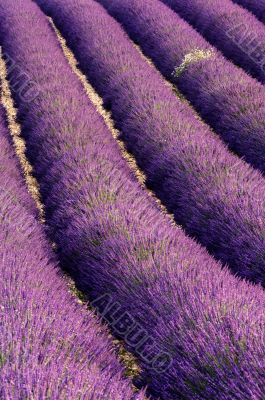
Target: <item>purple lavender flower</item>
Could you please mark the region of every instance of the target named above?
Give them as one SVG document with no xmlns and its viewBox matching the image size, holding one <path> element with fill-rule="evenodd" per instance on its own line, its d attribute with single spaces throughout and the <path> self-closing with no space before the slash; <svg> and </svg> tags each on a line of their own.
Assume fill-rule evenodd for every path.
<svg viewBox="0 0 265 400">
<path fill-rule="evenodd" d="M 221 400 L 232 398 L 243 400 L 262 398 L 264 383 L 264 334 L 265 318 L 264 314 L 265 296 L 261 288 L 243 281 L 235 277 L 195 242 L 188 237 L 161 212 L 155 202 L 138 183 L 120 153 L 119 147 L 87 98 L 80 83 L 67 64 L 48 22 L 37 7 L 30 1 L 11 0 L 0 5 L 1 20 L 0 41 L 6 51 L 24 67 L 43 93 L 29 108 L 20 96 L 16 98 L 30 157 L 38 177 L 45 207 L 50 237 L 56 242 L 61 262 L 76 280 L 77 285 L 93 299 L 93 304 L 125 342 L 129 348 L 137 354 L 143 370 L 142 379 L 147 382 L 151 393 L 163 400 L 180 398 L 192 400 L 217 398 Z M 105 51 L 115 54 L 112 46 L 118 46 L 111 35 L 120 35 L 119 26 L 93 1 L 63 1 L 63 8 L 72 7 L 85 37 L 90 24 L 98 24 L 100 29 L 105 29 Z M 126 78 L 136 79 L 126 63 L 120 72 L 122 83 L 133 93 Z M 157 355 L 170 355 L 171 364 L 161 373 L 162 359 Z M 135 111 L 128 106 L 128 99 L 124 96 L 124 106 L 129 114 Z M 49 3 L 63 16 L 58 1 Z M 153 78 L 153 73 L 144 62 L 141 66 Z M 95 45 L 102 51 L 98 37 L 94 35 Z M 116 80 L 116 96 L 120 97 Z M 103 73 L 100 78 L 108 85 Z M 14 71 L 11 75 L 14 79 L 18 74 Z M 30 21 L 25 30 L 26 20 Z M 140 114 L 137 121 L 142 121 Z"/>
</svg>

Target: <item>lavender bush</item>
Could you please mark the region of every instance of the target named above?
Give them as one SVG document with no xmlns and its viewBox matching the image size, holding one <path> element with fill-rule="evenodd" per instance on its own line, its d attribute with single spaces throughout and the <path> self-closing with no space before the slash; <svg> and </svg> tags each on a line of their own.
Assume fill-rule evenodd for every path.
<svg viewBox="0 0 265 400">
<path fill-rule="evenodd" d="M 25 187 L 6 127 L 2 106 L 0 106 L 0 223 L 0 261 L 0 398 L 4 400 L 39 399 L 77 399 L 100 400 L 135 399 L 136 397 L 126 380 L 122 378 L 123 369 L 113 353 L 113 348 L 106 332 L 92 313 L 87 311 L 73 300 L 66 283 L 58 271 L 57 265 L 41 226 L 36 220 L 37 216 L 36 208 Z M 145 396 L 139 394 L 139 399 L 143 400 Z"/>
<path fill-rule="evenodd" d="M 232 0 L 236 3 L 244 7 L 250 11 L 254 14 L 255 14 L 258 19 L 265 23 L 265 1 L 263 0 Z"/>
<path fill-rule="evenodd" d="M 88 294 L 96 307 L 130 349 L 140 356 L 143 382 L 147 382 L 151 393 L 163 400 L 181 398 L 190 400 L 216 398 L 223 400 L 232 399 L 262 399 L 264 380 L 263 369 L 265 357 L 264 348 L 265 317 L 263 312 L 265 303 L 264 291 L 233 276 L 171 222 L 158 208 L 155 202 L 138 183 L 121 155 L 117 144 L 85 95 L 79 82 L 67 64 L 48 22 L 31 1 L 11 0 L 0 5 L 1 22 L 0 42 L 38 84 L 43 94 L 28 109 L 19 96 L 17 101 L 31 160 L 36 170 L 44 200 L 51 237 L 57 244 L 59 256 L 82 290 Z M 86 10 L 92 10 L 92 20 L 100 25 L 107 15 L 95 2 L 85 1 L 83 10 L 78 7 L 74 9 L 79 19 L 79 10 L 87 17 Z M 162 355 L 170 357 L 166 370 Z M 107 21 L 113 29 L 113 21 L 107 17 Z M 50 69 L 51 59 L 56 61 Z M 84 28 L 82 18 L 79 25 Z M 12 71 L 13 79 L 18 75 Z M 115 23 L 116 33 L 120 31 Z"/>
<path fill-rule="evenodd" d="M 38 1 L 46 12 L 51 14 L 77 56 L 80 65 L 103 98 L 106 106 L 110 108 L 129 150 L 133 153 L 148 179 L 147 183 L 175 216 L 176 221 L 184 226 L 187 232 L 198 239 L 213 254 L 225 263 L 229 263 L 234 272 L 245 278 L 265 284 L 265 206 L 264 202 L 265 190 L 265 182 L 263 177 L 238 158 L 231 154 L 215 134 L 199 120 L 197 116 L 188 105 L 176 97 L 161 78 L 160 74 L 141 57 L 117 22 L 112 19 L 101 6 L 92 1 Z"/>
<path fill-rule="evenodd" d="M 193 29 L 175 13 L 159 1 L 153 0 L 98 0 L 108 11 L 113 16 L 123 25 L 134 41 L 140 45 L 147 56 L 151 57 L 157 67 L 167 79 L 177 83 L 178 87 L 201 115 L 229 146 L 235 152 L 261 171 L 265 173 L 265 105 L 263 100 L 265 96 L 265 90 L 264 86 L 249 76 L 242 70 L 226 60 L 220 53 L 211 46 Z"/>
<path fill-rule="evenodd" d="M 176 11 L 182 17 L 186 20 L 204 36 L 213 45 L 223 52 L 225 56 L 247 71 L 250 74 L 261 82 L 265 84 L 265 53 L 264 48 L 265 26 L 246 10 L 229 0 L 161 0 L 166 4 Z"/>
</svg>

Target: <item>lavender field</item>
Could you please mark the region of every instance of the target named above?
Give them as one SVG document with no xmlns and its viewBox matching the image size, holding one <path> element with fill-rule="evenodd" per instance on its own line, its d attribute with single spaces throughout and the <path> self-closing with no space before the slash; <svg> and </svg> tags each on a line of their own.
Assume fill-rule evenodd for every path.
<svg viewBox="0 0 265 400">
<path fill-rule="evenodd" d="M 0 0 L 0 270 L 0 400 L 265 400 L 265 52 L 265 4 L 262 0 Z"/>
</svg>

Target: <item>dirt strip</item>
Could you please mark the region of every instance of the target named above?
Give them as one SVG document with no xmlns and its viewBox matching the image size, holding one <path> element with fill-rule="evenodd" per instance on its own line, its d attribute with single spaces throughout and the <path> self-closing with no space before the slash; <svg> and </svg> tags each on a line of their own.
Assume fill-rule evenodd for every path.
<svg viewBox="0 0 265 400">
<path fill-rule="evenodd" d="M 2 57 L 2 50 L 0 47 L 0 75 L 1 97 L 1 102 L 5 108 L 8 122 L 8 126 L 13 140 L 15 150 L 18 157 L 27 186 L 29 191 L 36 203 L 39 213 L 41 222 L 44 222 L 44 210 L 40 198 L 39 186 L 36 180 L 32 174 L 33 169 L 27 159 L 26 154 L 26 147 L 24 139 L 21 136 L 21 128 L 19 124 L 16 119 L 17 113 L 12 97 L 7 76 L 7 69 L 4 61 Z"/>
</svg>

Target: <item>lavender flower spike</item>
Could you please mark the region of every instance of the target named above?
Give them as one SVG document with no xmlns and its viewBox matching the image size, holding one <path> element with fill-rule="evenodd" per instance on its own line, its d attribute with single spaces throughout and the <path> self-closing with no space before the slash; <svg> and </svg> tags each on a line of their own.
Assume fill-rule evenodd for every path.
<svg viewBox="0 0 265 400">
<path fill-rule="evenodd" d="M 48 22 L 36 5 L 29 1 L 8 0 L 1 3 L 0 10 L 1 22 L 0 41 L 13 58 L 18 60 L 43 93 L 29 108 L 20 96 L 16 96 L 30 157 L 38 177 L 45 206 L 50 236 L 56 243 L 61 261 L 74 278 L 79 288 L 87 293 L 102 316 L 115 333 L 138 358 L 142 368 L 141 380 L 148 385 L 148 392 L 162 400 L 182 399 L 193 400 L 262 399 L 265 382 L 263 371 L 265 359 L 264 348 L 265 317 L 264 313 L 265 293 L 260 287 L 245 282 L 235 277 L 195 242 L 185 235 L 179 227 L 173 226 L 171 220 L 161 213 L 156 203 L 136 181 L 111 134 L 84 93 L 82 86 L 67 63 L 59 46 L 55 35 Z M 99 25 L 99 29 L 110 27 L 114 35 L 120 32 L 119 27 L 97 3 L 88 1 L 78 3 L 62 1 L 60 6 L 72 8 L 85 35 L 91 23 Z M 104 35 L 105 40 L 117 45 L 108 35 Z M 131 71 L 123 65 L 125 77 Z M 104 51 L 114 51 L 105 43 Z M 9 78 L 18 78 L 17 70 Z M 95 45 L 101 44 L 95 36 Z M 30 22 L 25 30 L 25 20 Z M 52 1 L 53 8 L 59 3 Z M 124 97 L 125 107 L 128 100 Z"/>
</svg>

